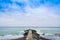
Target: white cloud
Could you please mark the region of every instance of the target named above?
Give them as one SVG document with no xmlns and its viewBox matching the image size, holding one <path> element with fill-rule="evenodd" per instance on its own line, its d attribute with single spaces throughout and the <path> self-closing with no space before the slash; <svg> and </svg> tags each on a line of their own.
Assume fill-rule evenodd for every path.
<svg viewBox="0 0 60 40">
<path fill-rule="evenodd" d="M 33 9 L 28 6 L 27 6 L 25 10 L 26 10 L 26 13 L 20 12 L 19 11 L 15 12 L 16 11 L 10 12 L 6 12 L 6 13 L 1 16 L 3 17 L 0 17 L 0 26 L 25 26 L 23 25 L 28 26 L 60 26 L 60 16 L 56 16 L 54 13 L 56 12 L 52 12 L 51 9 L 47 8 L 43 6 L 42 6 L 38 8 Z M 11 12 L 11 16 L 10 14 Z M 8 14 L 7 15 L 7 13 L 8 13 Z M 24 14 L 24 15 L 23 16 L 23 14 Z"/>
<path fill-rule="evenodd" d="M 10 8 L 13 8 L 12 11 L 6 11 L 5 13 L 1 13 L 0 20 L 0 26 L 25 26 L 23 25 L 28 26 L 60 26 L 60 16 L 56 15 L 57 14 L 56 11 L 59 11 L 60 9 L 57 7 L 55 10 L 55 7 L 52 7 L 50 8 L 43 5 L 42 5 L 38 8 L 31 8 L 30 5 L 28 5 L 23 9 L 24 11 L 26 12 L 21 11 L 22 9 L 20 9 L 18 8 L 20 7 L 15 4 L 13 4 L 12 7 L 10 6 L 12 5 L 9 6 Z M 12 0 L 15 2 L 16 0 Z M 20 0 L 17 0 L 18 1 Z M 14 10 L 15 9 L 17 10 Z M 59 10 L 58 10 L 58 9 L 59 9 Z M 59 12 L 59 13 L 60 13 L 60 12 Z"/>
</svg>

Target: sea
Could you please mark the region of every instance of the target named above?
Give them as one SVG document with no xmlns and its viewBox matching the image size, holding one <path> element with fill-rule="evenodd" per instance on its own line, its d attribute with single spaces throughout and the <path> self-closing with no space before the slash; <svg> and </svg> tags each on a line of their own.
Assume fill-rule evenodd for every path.
<svg viewBox="0 0 60 40">
<path fill-rule="evenodd" d="M 5 40 L 16 39 L 22 37 L 23 37 L 24 31 L 25 30 L 32 29 L 37 31 L 37 33 L 42 34 L 43 33 L 48 35 L 59 34 L 60 34 L 60 27 L 28 27 L 22 26 L 24 27 L 20 26 L 22 27 L 0 27 L 0 40 Z M 55 39 L 58 40 L 60 40 L 60 36 L 59 39 Z"/>
</svg>

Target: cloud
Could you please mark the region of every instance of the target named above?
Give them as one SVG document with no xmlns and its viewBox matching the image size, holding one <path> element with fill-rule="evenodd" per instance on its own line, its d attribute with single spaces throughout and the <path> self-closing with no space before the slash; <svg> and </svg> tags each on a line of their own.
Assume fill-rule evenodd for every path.
<svg viewBox="0 0 60 40">
<path fill-rule="evenodd" d="M 60 0 L 0 0 L 0 11 L 4 12 L 5 11 L 6 11 L 10 10 L 8 11 L 15 10 L 20 10 L 20 9 L 23 10 L 24 10 L 24 8 L 28 5 L 32 8 L 36 8 L 42 6 L 43 5 L 47 7 L 51 7 L 55 5 L 60 5 Z M 16 8 L 13 8 L 13 6 L 16 6 Z M 19 9 L 18 9 L 18 8 L 19 8 Z"/>
<path fill-rule="evenodd" d="M 4 12 L 6 8 L 7 9 L 9 6 L 10 5 L 12 4 L 11 0 L 0 0 L 0 11 Z"/>
<path fill-rule="evenodd" d="M 60 6 L 59 5 L 60 5 L 60 3 L 59 3 L 60 1 L 59 0 L 56 1 L 56 0 L 54 1 L 54 0 L 47 0 L 47 1 L 46 0 L 10 0 L 10 1 L 8 1 L 6 0 L 6 2 L 4 1 L 3 4 L 2 3 L 0 3 L 0 6 L 2 6 L 0 7 L 0 26 L 24 26 L 25 25 L 25 26 L 60 26 Z M 2 2 L 1 0 L 0 2 Z M 2 8 L 1 8 L 2 7 Z"/>
</svg>

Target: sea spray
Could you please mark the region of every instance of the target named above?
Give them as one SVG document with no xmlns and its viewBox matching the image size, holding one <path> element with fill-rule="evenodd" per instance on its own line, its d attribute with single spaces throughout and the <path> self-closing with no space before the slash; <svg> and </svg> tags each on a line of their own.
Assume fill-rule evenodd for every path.
<svg viewBox="0 0 60 40">
<path fill-rule="evenodd" d="M 24 36 L 22 35 L 7 35 L 3 36 L 0 36 L 0 40 L 5 40 L 16 39 Z"/>
</svg>

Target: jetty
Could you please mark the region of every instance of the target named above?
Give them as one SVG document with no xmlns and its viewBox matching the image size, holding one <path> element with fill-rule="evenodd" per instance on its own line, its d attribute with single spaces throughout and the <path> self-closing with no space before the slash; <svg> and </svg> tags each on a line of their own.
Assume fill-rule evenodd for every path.
<svg viewBox="0 0 60 40">
<path fill-rule="evenodd" d="M 22 34 L 25 36 L 17 39 L 13 39 L 16 40 L 50 40 L 50 39 L 39 36 L 41 35 L 37 33 L 36 30 L 29 29 L 24 31 L 26 33 Z"/>
</svg>

